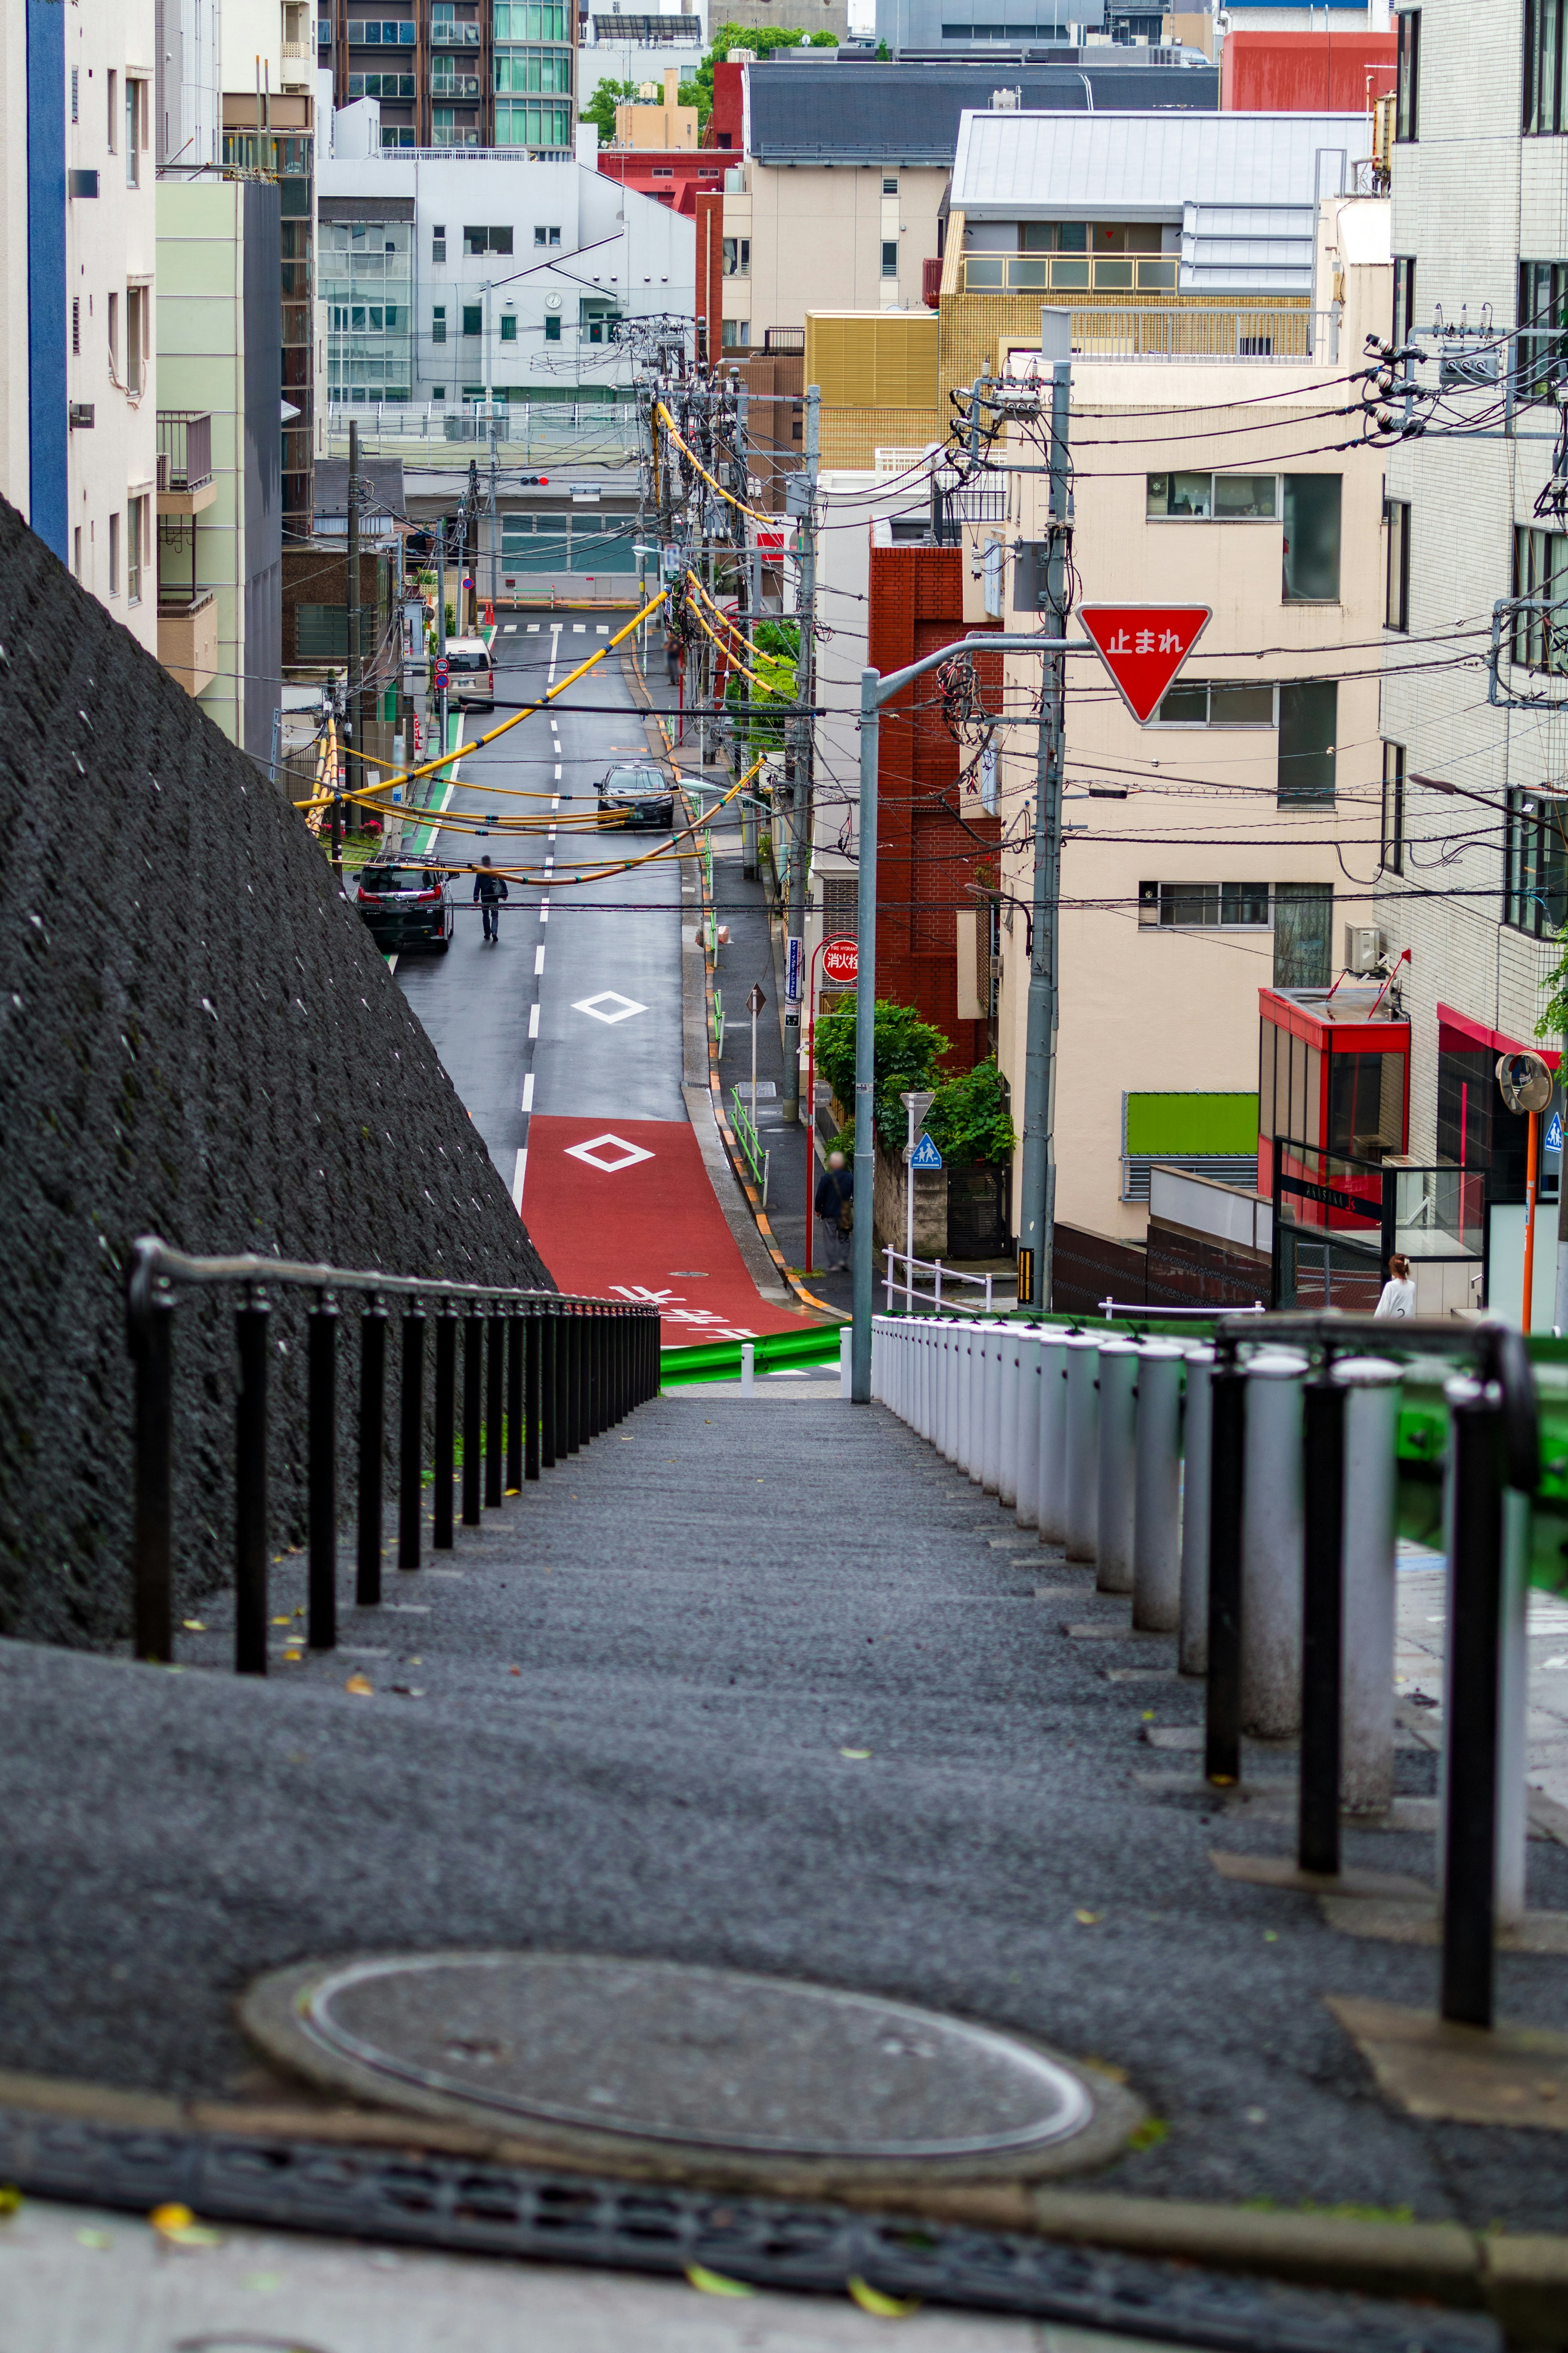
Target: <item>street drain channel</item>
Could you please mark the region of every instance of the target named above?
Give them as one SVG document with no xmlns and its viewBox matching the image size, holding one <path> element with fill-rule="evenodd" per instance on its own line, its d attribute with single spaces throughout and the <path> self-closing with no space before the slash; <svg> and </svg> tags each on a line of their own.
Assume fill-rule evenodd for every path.
<svg viewBox="0 0 1568 2353">
<path fill-rule="evenodd" d="M 578 1955 L 458 1952 L 300 1965 L 260 1978 L 241 2001 L 241 2023 L 274 2060 L 314 2084 L 362 2100 L 468 2122 L 595 2165 L 613 2160 L 646 2175 L 763 2185 L 778 2180 L 1039 2178 L 1102 2163 L 1121 2147 L 1142 2111 L 1114 2082 L 1022 2038 L 876 1996 L 679 1964 Z"/>
</svg>

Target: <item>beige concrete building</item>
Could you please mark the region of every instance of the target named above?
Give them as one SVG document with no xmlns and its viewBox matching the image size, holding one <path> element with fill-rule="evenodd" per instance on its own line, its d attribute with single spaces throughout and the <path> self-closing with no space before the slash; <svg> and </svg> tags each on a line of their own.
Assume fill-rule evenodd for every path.
<svg viewBox="0 0 1568 2353">
<path fill-rule="evenodd" d="M 637 100 L 617 104 L 616 111 L 616 143 L 618 147 L 671 152 L 695 152 L 700 142 L 698 109 L 679 104 L 679 71 L 675 66 L 664 69 L 662 99 L 655 83 L 641 84 Z"/>
<path fill-rule="evenodd" d="M 937 216 L 949 176 L 949 168 L 910 165 L 894 159 L 872 164 L 831 161 L 770 165 L 754 155 L 727 174 L 724 202 L 726 256 L 726 312 L 750 320 L 752 344 L 785 333 L 803 334 L 807 311 L 921 310 L 922 263 L 938 252 Z"/>
<path fill-rule="evenodd" d="M 1151 726 L 1140 727 L 1097 662 L 1068 660 L 1060 1012 L 1055 1123 L 1058 1222 L 1092 1235 L 1135 1243 L 1144 1237 L 1151 1164 L 1185 1161 L 1244 1184 L 1257 1122 L 1260 987 L 1326 987 L 1342 967 L 1345 921 L 1367 922 L 1366 891 L 1378 868 L 1383 760 L 1374 656 L 1383 617 L 1386 558 L 1381 456 L 1322 447 L 1347 438 L 1318 366 L 1277 360 L 1075 361 L 1073 403 L 1078 604 L 1202 604 L 1213 608 L 1205 634 Z M 994 1008 L 998 1057 L 1022 1121 L 1037 738 L 1027 722 L 1004 726 L 994 788 L 1004 838 Z M 1340 353 L 1355 355 L 1368 329 L 1387 332 L 1391 283 L 1386 200 L 1337 198 L 1321 207 L 1318 237 L 1319 302 L 1339 304 Z M 970 527 L 969 616 L 1031 630 L 1039 617 L 1014 605 L 1020 572 L 1011 548 L 1044 538 L 1042 478 L 1013 477 L 1008 521 Z M 1006 710 L 1027 712 L 1037 690 L 1039 664 L 1008 662 Z"/>
</svg>

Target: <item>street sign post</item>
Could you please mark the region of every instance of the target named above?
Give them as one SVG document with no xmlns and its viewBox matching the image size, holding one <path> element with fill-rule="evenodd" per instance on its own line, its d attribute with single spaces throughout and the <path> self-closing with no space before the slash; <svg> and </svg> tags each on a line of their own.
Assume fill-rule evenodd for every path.
<svg viewBox="0 0 1568 2353">
<path fill-rule="evenodd" d="M 940 1152 L 929 1134 L 922 1134 L 910 1156 L 909 1165 L 912 1170 L 931 1171 L 941 1170 L 944 1165 Z"/>
<path fill-rule="evenodd" d="M 1141 725 L 1148 724 L 1211 617 L 1211 608 L 1196 606 L 1084 606 L 1078 615 L 1129 710 Z"/>
<path fill-rule="evenodd" d="M 747 1009 L 751 1018 L 751 1088 L 749 1106 L 754 1137 L 757 1112 L 757 1019 L 767 1001 L 760 982 L 753 982 L 746 1001 Z"/>
<path fill-rule="evenodd" d="M 916 1090 L 900 1092 L 908 1121 L 908 1139 L 905 1151 L 906 1173 L 906 1312 L 913 1312 L 914 1172 L 917 1165 L 930 1166 L 929 1160 L 918 1161 L 918 1155 L 925 1145 L 934 1152 L 929 1138 L 920 1139 L 922 1124 L 934 1100 L 934 1090 Z"/>
<path fill-rule="evenodd" d="M 1527 1115 L 1526 1219 L 1521 1327 L 1527 1335 L 1531 1331 L 1535 1219 L 1539 1179 L 1540 1128 L 1541 1113 L 1550 1105 L 1553 1091 L 1552 1076 L 1543 1058 L 1527 1050 L 1500 1055 L 1495 1068 L 1500 1088 L 1509 1111 Z"/>
<path fill-rule="evenodd" d="M 805 1114 L 808 1198 L 805 1271 L 809 1276 L 814 1271 L 814 1218 L 812 1207 L 816 1182 L 816 1125 L 815 1036 L 816 1011 L 816 957 L 822 956 L 824 976 L 843 985 L 856 985 L 858 972 L 858 945 L 856 939 L 844 934 L 818 941 L 813 950 L 808 976 L 806 1043 L 807 1074 Z"/>
</svg>

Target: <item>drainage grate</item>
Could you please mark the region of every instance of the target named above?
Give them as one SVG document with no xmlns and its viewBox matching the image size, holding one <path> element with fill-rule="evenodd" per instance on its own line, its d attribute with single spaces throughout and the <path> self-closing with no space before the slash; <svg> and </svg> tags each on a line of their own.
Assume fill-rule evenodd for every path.
<svg viewBox="0 0 1568 2353">
<path fill-rule="evenodd" d="M 1228 2353 L 1500 2353 L 1500 2334 L 1488 2318 L 1302 2290 L 1122 2255 L 813 2206 L 544 2174 L 458 2158 L 247 2137 L 113 2128 L 80 2119 L 0 2109 L 0 2178 L 32 2194 L 142 2212 L 175 2200 L 211 2219 L 501 2256 L 672 2274 L 696 2263 L 768 2289 L 839 2293 L 857 2275 L 887 2293 L 952 2306 L 990 2309 Z"/>
</svg>

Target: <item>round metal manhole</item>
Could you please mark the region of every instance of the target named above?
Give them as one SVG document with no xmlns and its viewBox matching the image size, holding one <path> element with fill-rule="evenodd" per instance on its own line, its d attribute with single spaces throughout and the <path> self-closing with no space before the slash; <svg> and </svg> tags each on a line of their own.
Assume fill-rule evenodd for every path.
<svg viewBox="0 0 1568 2353">
<path fill-rule="evenodd" d="M 1136 2103 L 1024 2039 L 873 1996 L 681 1965 L 576 1955 L 458 1953 L 370 1957 L 276 1973 L 250 1989 L 241 2017 L 251 2035 L 293 2070 L 355 2095 L 547 2136 L 590 2137 L 602 2155 L 606 2146 L 833 2166 L 963 2166 L 1029 2170 L 1086 2136 L 1098 2146 L 1094 2157 L 1074 2146 L 1069 2164 L 1101 2161 L 1138 2117 Z"/>
</svg>

